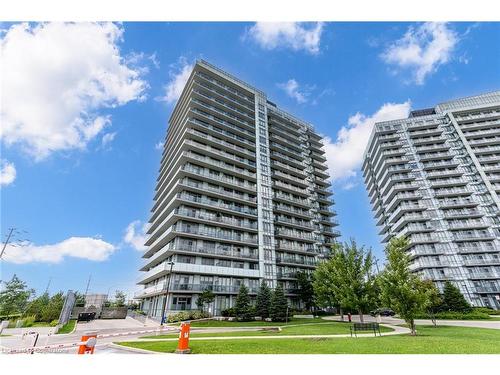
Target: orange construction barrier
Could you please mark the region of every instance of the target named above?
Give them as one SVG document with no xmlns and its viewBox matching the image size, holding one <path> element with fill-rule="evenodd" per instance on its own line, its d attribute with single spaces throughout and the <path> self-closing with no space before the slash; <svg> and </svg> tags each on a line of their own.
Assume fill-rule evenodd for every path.
<svg viewBox="0 0 500 375">
<path fill-rule="evenodd" d="M 85 332 L 81 339 L 82 344 L 84 342 L 85 344 L 79 346 L 78 354 L 93 354 L 94 352 L 96 342 L 97 338 L 97 332 L 91 331 L 93 332 Z"/>
<path fill-rule="evenodd" d="M 191 351 L 189 347 L 190 326 L 190 322 L 185 322 L 181 323 L 179 336 L 178 347 L 176 351 L 176 353 L 183 354 L 189 354 Z"/>
</svg>

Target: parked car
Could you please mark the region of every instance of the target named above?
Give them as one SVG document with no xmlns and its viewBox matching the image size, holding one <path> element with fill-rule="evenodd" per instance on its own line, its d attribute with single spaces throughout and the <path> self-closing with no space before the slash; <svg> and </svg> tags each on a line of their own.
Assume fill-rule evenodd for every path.
<svg viewBox="0 0 500 375">
<path fill-rule="evenodd" d="M 370 315 L 375 317 L 376 316 L 378 315 L 383 316 L 394 316 L 395 314 L 395 313 L 392 309 L 386 308 L 377 308 L 379 309 L 372 310 L 370 313 Z"/>
</svg>

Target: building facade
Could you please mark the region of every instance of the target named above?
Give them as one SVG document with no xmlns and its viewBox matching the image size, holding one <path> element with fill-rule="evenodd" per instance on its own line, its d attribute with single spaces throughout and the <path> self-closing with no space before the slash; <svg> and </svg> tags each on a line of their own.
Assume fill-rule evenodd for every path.
<svg viewBox="0 0 500 375">
<path fill-rule="evenodd" d="M 394 236 L 407 236 L 410 241 L 409 252 L 412 258 L 412 268 L 425 278 L 433 280 L 440 290 L 447 279 L 455 284 L 473 305 L 500 308 L 500 91 L 461 99 L 440 104 L 435 107 L 411 112 L 409 118 L 375 124 L 364 158 L 363 170 L 367 189 L 377 224 L 384 243 Z"/>
<path fill-rule="evenodd" d="M 199 61 L 195 65 L 170 118 L 147 233 L 146 249 L 138 283 L 142 288 L 135 296 L 141 300 L 141 308 L 151 316 L 159 318 L 167 294 L 167 312 L 196 309 L 197 296 L 206 289 L 213 291 L 216 297 L 211 310 L 216 314 L 233 305 L 241 285 L 247 285 L 251 296 L 255 296 L 262 279 L 272 288 L 280 282 L 292 304 L 298 305 L 296 273 L 300 271 L 311 272 L 319 260 L 326 255 L 338 235 L 329 187 L 326 161 L 320 137 L 309 124 L 283 111 L 267 99 L 266 94 L 204 61 Z"/>
</svg>

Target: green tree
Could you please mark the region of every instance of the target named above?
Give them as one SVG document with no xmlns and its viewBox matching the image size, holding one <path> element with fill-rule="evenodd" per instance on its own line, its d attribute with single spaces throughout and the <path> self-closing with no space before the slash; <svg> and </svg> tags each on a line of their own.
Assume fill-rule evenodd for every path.
<svg viewBox="0 0 500 375">
<path fill-rule="evenodd" d="M 248 293 L 248 289 L 243 283 L 240 287 L 239 292 L 237 296 L 234 308 L 235 308 L 235 312 L 237 320 L 245 321 L 253 320 L 252 311 L 253 313 L 250 298 Z"/>
<path fill-rule="evenodd" d="M 34 294 L 34 289 L 28 289 L 26 283 L 21 280 L 14 274 L 11 280 L 5 283 L 5 287 L 4 290 L 0 292 L 0 315 L 6 316 L 16 314 L 22 314 L 26 308 L 29 302 L 30 297 Z"/>
<path fill-rule="evenodd" d="M 314 291 L 311 274 L 305 271 L 299 271 L 296 276 L 297 278 L 298 289 L 298 293 L 299 299 L 304 303 L 306 310 L 311 310 L 314 306 Z"/>
<path fill-rule="evenodd" d="M 286 297 L 285 297 L 283 289 L 281 285 L 278 285 L 275 289 L 272 295 L 271 301 L 270 312 L 270 316 L 273 321 L 282 322 L 287 319 L 287 311 L 288 305 Z"/>
<path fill-rule="evenodd" d="M 336 294 L 337 288 L 334 287 L 335 277 L 336 275 L 333 268 L 333 263 L 328 261 L 319 263 L 312 276 L 312 282 L 314 293 L 314 299 L 316 304 L 320 307 L 326 308 L 339 307 L 342 313 L 342 306 L 340 306 L 339 299 Z"/>
<path fill-rule="evenodd" d="M 417 314 L 424 312 L 430 304 L 430 292 L 424 281 L 420 280 L 409 268 L 410 262 L 410 258 L 406 251 L 409 245 L 408 239 L 404 237 L 399 238 L 392 238 L 385 250 L 387 261 L 386 267 L 382 273 L 380 281 L 381 291 L 381 299 L 384 305 L 393 309 L 408 325 L 411 330 L 411 335 L 416 335 L 416 330 L 414 320 Z"/>
<path fill-rule="evenodd" d="M 323 304 L 327 301 L 331 301 L 335 300 L 341 308 L 357 311 L 360 316 L 360 320 L 364 322 L 363 313 L 375 306 L 376 296 L 375 275 L 372 271 L 373 262 L 371 251 L 365 249 L 364 246 L 359 247 L 353 239 L 349 243 L 337 244 L 333 246 L 330 258 L 321 264 L 315 272 L 314 277 L 313 287 L 318 300 Z M 321 278 L 326 276 L 326 280 Z"/>
<path fill-rule="evenodd" d="M 197 302 L 196 300 L 197 305 L 201 312 L 202 310 L 203 312 L 204 305 L 212 303 L 215 299 L 215 295 L 211 290 L 207 289 L 205 289 L 198 297 Z"/>
<path fill-rule="evenodd" d="M 33 316 L 35 317 L 35 321 L 42 321 L 42 313 L 44 308 L 49 304 L 50 298 L 48 293 L 44 293 L 38 297 L 33 299 L 28 305 L 25 311 L 24 316 Z"/>
<path fill-rule="evenodd" d="M 427 279 L 422 281 L 422 287 L 427 290 L 427 293 L 429 297 L 429 304 L 427 308 L 428 313 L 431 317 L 432 322 L 435 328 L 437 326 L 436 321 L 435 314 L 441 310 L 443 302 L 439 291 L 432 280 Z"/>
<path fill-rule="evenodd" d="M 79 292 L 74 292 L 75 294 L 75 306 L 80 307 L 84 307 L 85 303 L 85 295 Z"/>
<path fill-rule="evenodd" d="M 265 281 L 262 281 L 257 295 L 256 302 L 256 314 L 263 319 L 269 318 L 270 314 L 271 301 L 272 297 L 272 292 Z"/>
<path fill-rule="evenodd" d="M 126 297 L 125 293 L 119 290 L 116 290 L 113 307 L 114 306 L 117 307 L 124 307 L 125 305 Z"/>
<path fill-rule="evenodd" d="M 62 291 L 61 292 L 54 294 L 50 299 L 48 303 L 42 310 L 42 321 L 49 322 L 59 319 L 59 316 L 63 306 L 65 297 Z"/>
<path fill-rule="evenodd" d="M 471 311 L 471 307 L 457 287 L 449 281 L 446 281 L 444 285 L 443 292 L 443 309 L 449 311 L 461 312 L 465 313 Z"/>
</svg>

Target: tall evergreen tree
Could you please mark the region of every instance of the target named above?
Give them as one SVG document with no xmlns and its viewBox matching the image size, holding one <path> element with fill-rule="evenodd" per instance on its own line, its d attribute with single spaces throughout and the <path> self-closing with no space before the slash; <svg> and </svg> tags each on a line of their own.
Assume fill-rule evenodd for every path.
<svg viewBox="0 0 500 375">
<path fill-rule="evenodd" d="M 467 312 L 471 311 L 471 307 L 457 287 L 449 281 L 446 281 L 444 285 L 443 294 L 443 308 L 448 311 L 463 312 Z"/>
<path fill-rule="evenodd" d="M 298 294 L 299 298 L 304 304 L 306 310 L 311 310 L 314 305 L 314 292 L 311 275 L 308 272 L 302 271 L 298 272 L 297 271 Z"/>
<path fill-rule="evenodd" d="M 253 319 L 252 312 L 252 308 L 250 298 L 248 293 L 248 289 L 243 283 L 240 287 L 239 292 L 236 299 L 235 306 L 235 313 L 238 320 L 244 321 L 248 321 Z"/>
<path fill-rule="evenodd" d="M 410 258 L 406 251 L 410 242 L 404 238 L 392 238 L 389 243 L 386 249 L 386 256 L 388 263 L 385 268 L 380 277 L 381 299 L 384 305 L 393 309 L 408 324 L 411 331 L 411 335 L 416 335 L 416 330 L 414 320 L 417 314 L 424 312 L 430 304 L 430 291 L 426 284 L 410 271 Z"/>
<path fill-rule="evenodd" d="M 256 304 L 256 314 L 263 319 L 269 318 L 270 314 L 271 301 L 272 297 L 272 291 L 268 286 L 265 281 L 262 281 L 257 295 Z"/>
<path fill-rule="evenodd" d="M 278 285 L 275 289 L 273 293 L 271 301 L 270 316 L 273 321 L 282 322 L 287 319 L 287 309 L 288 305 L 286 297 L 285 297 L 283 289 L 281 285 Z"/>
</svg>

